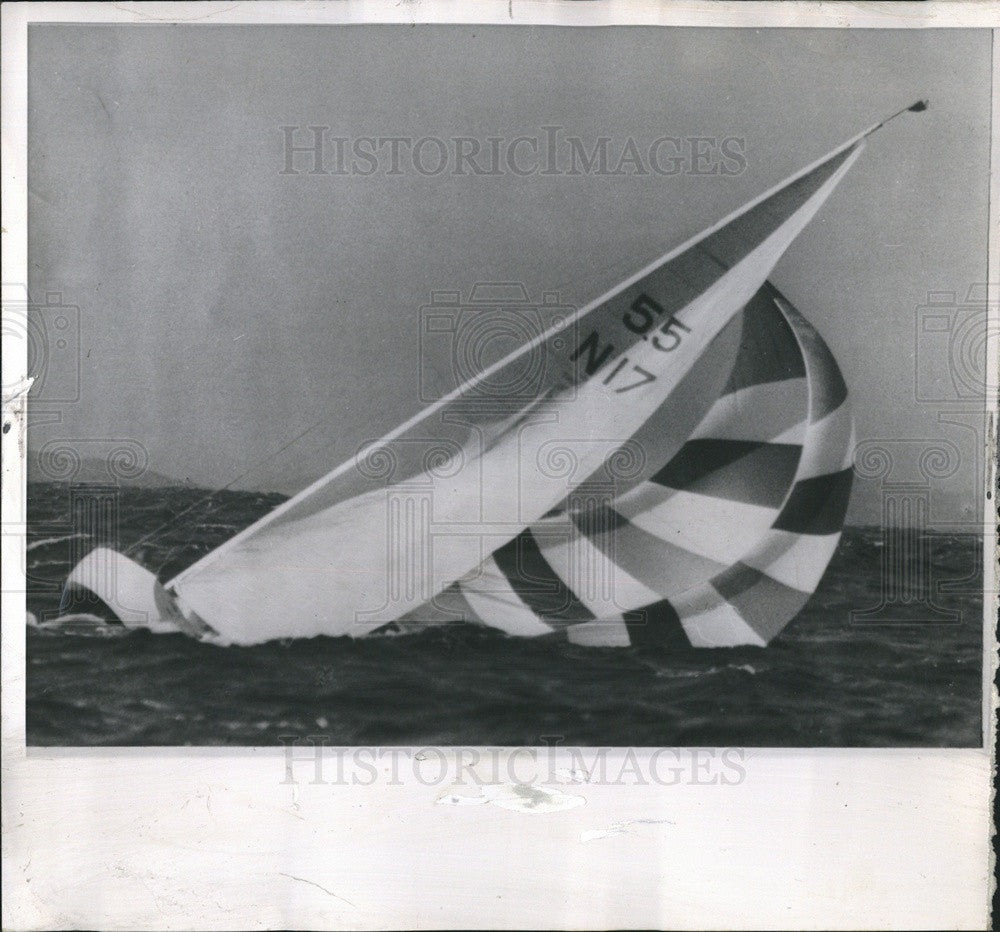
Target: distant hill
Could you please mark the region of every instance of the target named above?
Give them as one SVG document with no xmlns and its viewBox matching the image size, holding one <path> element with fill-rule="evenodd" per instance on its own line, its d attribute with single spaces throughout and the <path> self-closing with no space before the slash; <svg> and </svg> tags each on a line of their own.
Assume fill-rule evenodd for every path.
<svg viewBox="0 0 1000 932">
<path fill-rule="evenodd" d="M 125 458 L 109 465 L 109 460 L 95 457 L 82 457 L 75 461 L 68 453 L 53 452 L 42 462 L 39 451 L 29 450 L 27 460 L 27 477 L 29 482 L 71 482 L 81 484 L 130 486 L 139 488 L 194 487 L 191 482 L 167 476 L 149 468 L 139 470 L 140 464 L 136 464 Z"/>
<path fill-rule="evenodd" d="M 68 453 L 50 455 L 43 469 L 40 459 L 40 450 L 28 450 L 28 481 L 32 483 L 72 482 L 76 484 L 103 485 L 147 489 L 180 488 L 203 494 L 218 494 L 219 490 L 197 485 L 189 479 L 169 476 L 148 468 L 141 471 L 124 457 L 118 462 L 117 475 L 109 471 L 107 459 L 98 457 L 82 457 L 77 460 Z M 945 500 L 940 517 L 932 515 L 925 528 L 928 533 L 983 538 L 982 519 L 978 518 L 971 503 L 963 501 L 961 509 L 946 507 L 952 503 Z M 867 516 L 878 512 L 878 502 L 868 483 L 855 482 L 852 505 L 844 525 L 885 537 L 887 532 Z M 270 487 L 234 488 L 231 494 L 272 495 L 290 496 L 311 484 L 317 476 L 310 472 L 295 477 L 294 482 L 287 477 L 280 482 L 270 483 Z"/>
</svg>

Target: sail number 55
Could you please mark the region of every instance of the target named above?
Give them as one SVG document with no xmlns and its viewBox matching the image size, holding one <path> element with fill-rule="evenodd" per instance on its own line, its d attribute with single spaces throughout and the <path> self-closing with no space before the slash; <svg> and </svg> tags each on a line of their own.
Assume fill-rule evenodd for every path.
<svg viewBox="0 0 1000 932">
<path fill-rule="evenodd" d="M 679 347 L 684 334 L 691 332 L 689 328 L 671 315 L 664 323 L 659 323 L 667 312 L 664 307 L 647 295 L 641 293 L 630 305 L 621 320 L 627 330 L 651 342 L 654 348 L 662 352 L 669 352 Z M 585 370 L 588 377 L 603 367 L 616 350 L 613 343 L 607 343 L 602 348 L 598 331 L 594 330 L 579 344 L 570 359 L 575 361 L 586 355 Z M 656 376 L 639 365 L 634 365 L 626 372 L 639 376 L 638 381 L 632 381 L 615 389 L 616 393 L 626 392 L 655 380 Z M 609 384 L 629 367 L 629 357 L 623 356 L 604 380 L 604 384 Z M 651 337 L 649 332 L 655 329 L 655 333 Z"/>
</svg>

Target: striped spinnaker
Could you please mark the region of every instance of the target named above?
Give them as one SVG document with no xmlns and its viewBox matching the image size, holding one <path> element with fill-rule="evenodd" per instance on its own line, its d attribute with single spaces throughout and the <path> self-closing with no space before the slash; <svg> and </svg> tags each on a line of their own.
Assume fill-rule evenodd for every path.
<svg viewBox="0 0 1000 932">
<path fill-rule="evenodd" d="M 743 309 L 741 346 L 724 391 L 679 451 L 643 481 L 618 494 L 609 486 L 577 489 L 561 509 L 527 528 L 456 585 L 471 618 L 513 634 L 534 635 L 563 629 L 572 641 L 589 645 L 676 644 L 710 647 L 768 644 L 802 608 L 821 579 L 839 541 L 851 487 L 853 431 L 846 386 L 833 355 L 816 330 L 772 285 L 766 284 Z"/>
</svg>

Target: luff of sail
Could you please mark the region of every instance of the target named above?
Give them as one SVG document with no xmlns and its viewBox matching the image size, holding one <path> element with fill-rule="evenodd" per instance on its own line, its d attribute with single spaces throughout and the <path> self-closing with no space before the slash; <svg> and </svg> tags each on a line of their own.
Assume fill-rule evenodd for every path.
<svg viewBox="0 0 1000 932">
<path fill-rule="evenodd" d="M 571 328 L 555 328 L 466 384 L 387 437 L 364 458 L 346 463 L 167 584 L 185 613 L 196 613 L 226 640 L 239 643 L 322 634 L 361 636 L 427 601 L 560 502 L 571 490 L 565 478 L 536 468 L 545 444 L 578 445 L 577 475 L 582 479 L 598 470 L 610 451 L 579 442 L 604 427 L 623 439 L 633 436 L 680 386 L 705 351 L 764 282 L 779 259 L 861 153 L 863 133 L 577 312 L 571 321 L 579 338 L 560 350 L 557 343 Z M 489 377 L 537 347 L 551 360 L 551 377 L 533 397 L 519 402 L 531 416 L 493 409 L 477 423 L 462 415 L 461 403 L 487 387 Z M 419 439 L 450 442 L 447 455 L 419 465 L 405 459 Z M 405 483 L 416 492 L 408 498 L 387 493 L 386 480 L 369 468 L 374 457 L 395 459 L 394 489 Z M 393 537 L 394 509 L 405 513 L 404 537 Z M 680 448 L 688 431 L 681 428 L 663 444 Z M 509 423 L 507 430 L 489 431 L 499 421 Z M 713 399 L 705 392 L 705 410 Z"/>
</svg>

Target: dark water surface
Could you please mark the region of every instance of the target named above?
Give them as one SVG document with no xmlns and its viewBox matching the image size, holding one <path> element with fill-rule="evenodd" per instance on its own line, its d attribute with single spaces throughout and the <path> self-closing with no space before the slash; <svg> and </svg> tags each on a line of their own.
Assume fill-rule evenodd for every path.
<svg viewBox="0 0 1000 932">
<path fill-rule="evenodd" d="M 279 743 L 279 736 L 327 735 L 329 745 L 538 745 L 559 735 L 565 744 L 589 746 L 980 746 L 982 649 L 981 540 L 970 535 L 934 535 L 929 539 L 931 580 L 945 585 L 936 602 L 960 615 L 956 621 L 930 621 L 923 610 L 911 624 L 852 622 L 851 611 L 876 606 L 882 590 L 881 530 L 849 527 L 821 586 L 806 608 L 769 647 L 684 652 L 576 647 L 557 636 L 520 640 L 463 624 L 416 634 L 360 640 L 325 638 L 247 647 L 215 647 L 178 635 L 154 635 L 112 627 L 27 631 L 27 737 L 29 745 L 262 745 Z M 174 523 L 146 546 L 141 560 L 167 578 L 282 501 L 280 496 L 232 492 L 218 494 L 177 521 L 177 515 L 205 495 L 195 489 L 119 489 L 117 545 L 123 548 L 169 521 Z M 96 542 L 73 534 L 70 488 L 59 484 L 29 485 L 28 609 L 43 621 L 57 614 L 61 586 L 72 563 Z"/>
</svg>

